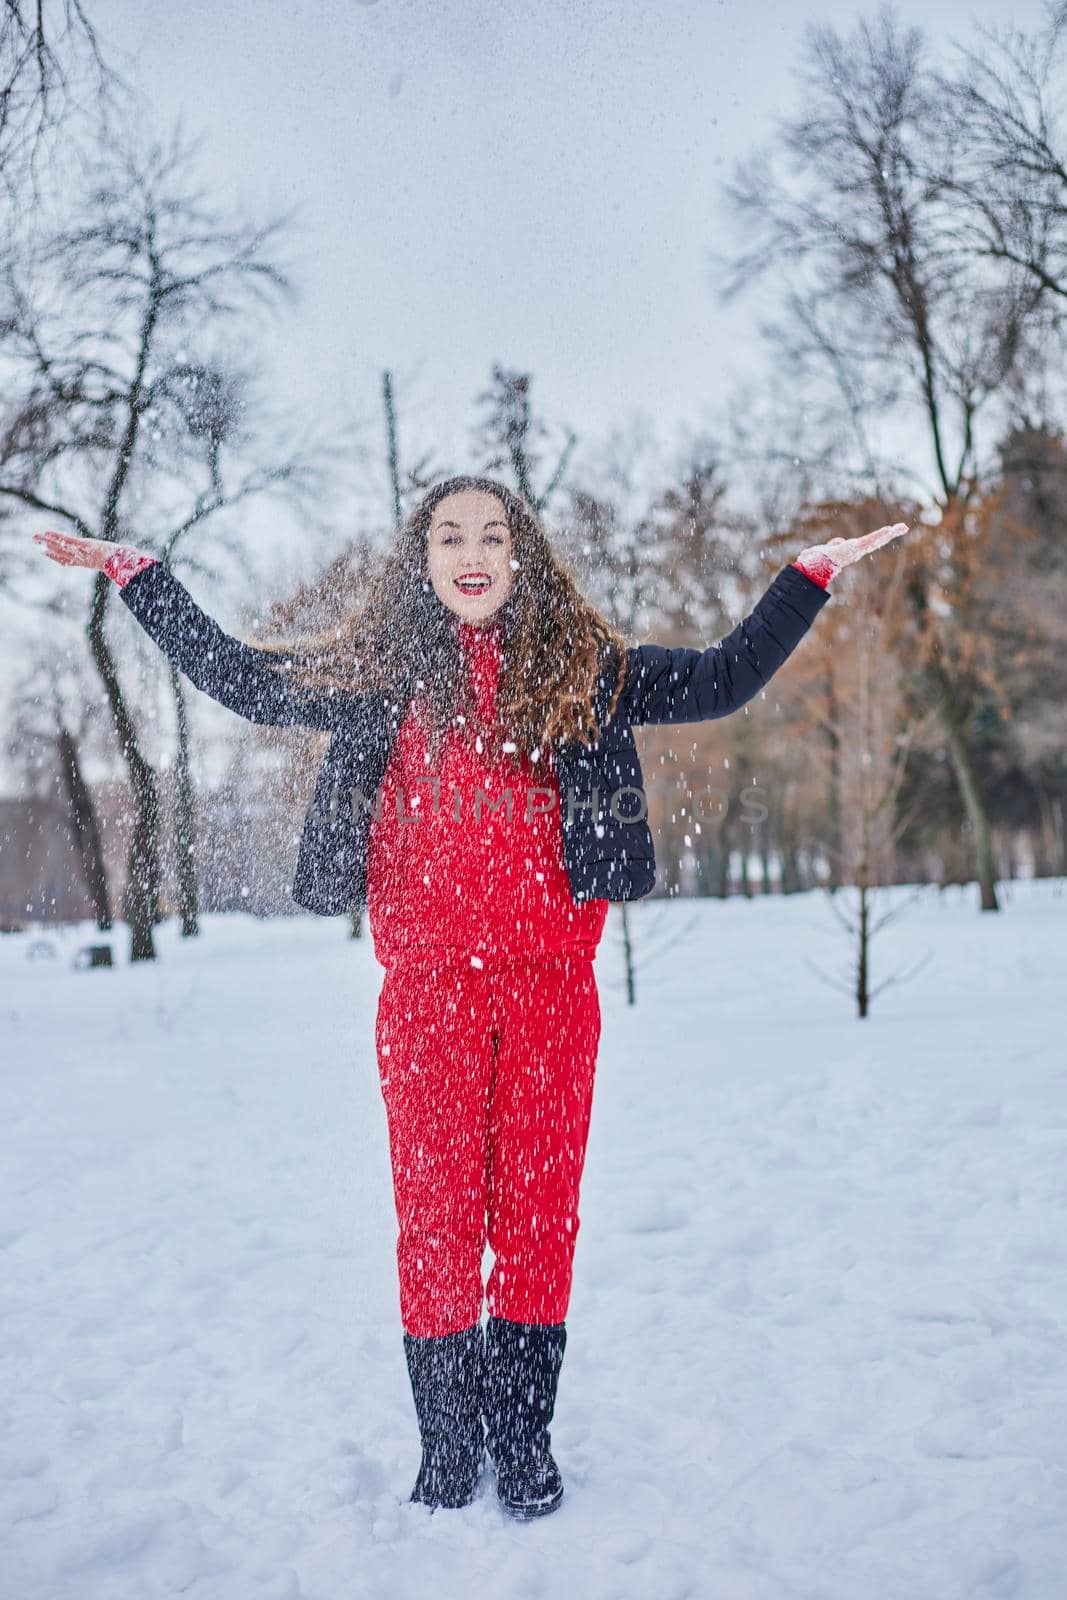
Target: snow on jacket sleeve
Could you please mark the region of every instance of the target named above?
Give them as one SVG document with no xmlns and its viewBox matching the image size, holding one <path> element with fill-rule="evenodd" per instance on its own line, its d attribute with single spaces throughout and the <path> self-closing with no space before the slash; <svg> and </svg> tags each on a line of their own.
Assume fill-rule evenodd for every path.
<svg viewBox="0 0 1067 1600">
<path fill-rule="evenodd" d="M 820 610 L 832 599 L 828 589 L 791 563 L 779 572 L 751 612 L 724 640 L 703 650 L 647 644 L 628 649 L 623 699 L 632 724 L 684 723 L 719 718 L 740 709 L 762 689 L 803 638 Z"/>
<path fill-rule="evenodd" d="M 840 567 L 832 557 L 823 553 L 803 556 L 790 564 L 825 589 L 838 574 Z"/>
<path fill-rule="evenodd" d="M 285 657 L 243 643 L 225 633 L 213 619 L 206 614 L 165 564 L 152 560 L 120 583 L 120 598 L 159 647 L 199 690 L 253 723 L 276 725 L 296 725 L 323 730 L 335 728 L 346 702 L 342 695 L 302 690 L 285 676 Z"/>
<path fill-rule="evenodd" d="M 154 563 L 155 558 L 144 554 L 130 547 L 116 546 L 110 553 L 104 563 L 103 570 L 106 575 L 115 581 L 120 588 L 141 570 Z"/>
</svg>

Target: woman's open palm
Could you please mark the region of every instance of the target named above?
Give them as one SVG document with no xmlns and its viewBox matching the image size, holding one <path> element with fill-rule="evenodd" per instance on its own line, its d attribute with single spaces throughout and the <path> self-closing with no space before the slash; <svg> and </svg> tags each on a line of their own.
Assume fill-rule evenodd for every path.
<svg viewBox="0 0 1067 1600">
<path fill-rule="evenodd" d="M 103 570 L 105 561 L 116 548 L 113 542 L 60 532 L 47 531 L 32 535 L 34 541 L 43 545 L 45 553 L 51 559 L 64 566 L 78 566 L 96 570 Z"/>
<path fill-rule="evenodd" d="M 900 537 L 908 531 L 908 524 L 898 523 L 883 527 L 866 534 L 851 538 L 835 537 L 822 544 L 805 549 L 797 559 L 800 563 L 806 560 L 817 561 L 821 558 L 828 560 L 833 564 L 834 574 L 885 544 Z"/>
</svg>

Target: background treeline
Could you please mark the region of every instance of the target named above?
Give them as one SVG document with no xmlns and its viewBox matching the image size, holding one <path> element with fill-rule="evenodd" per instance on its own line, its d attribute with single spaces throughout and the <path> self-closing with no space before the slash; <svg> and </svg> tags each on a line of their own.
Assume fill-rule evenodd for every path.
<svg viewBox="0 0 1067 1600">
<path fill-rule="evenodd" d="M 983 910 L 997 909 L 997 878 L 1065 873 L 1067 626 L 1067 459 L 1060 388 L 1067 295 L 1067 139 L 1056 118 L 1066 8 L 1053 9 L 1040 33 L 981 35 L 946 66 L 929 42 L 882 10 L 848 36 L 810 28 L 796 104 L 771 152 L 757 152 L 732 176 L 724 197 L 742 249 L 713 258 L 723 303 L 758 286 L 777 316 L 763 325 L 776 380 L 756 401 L 739 395 L 720 437 L 687 437 L 667 460 L 632 426 L 595 440 L 540 413 L 535 373 L 498 367 L 470 404 L 470 444 L 461 462 L 411 454 L 405 417 L 413 402 L 382 373 L 380 421 L 311 432 L 263 379 L 273 317 L 287 315 L 294 289 L 284 265 L 292 224 L 233 216 L 202 188 L 195 149 L 176 138 L 154 143 L 135 91 L 117 79 L 85 12 L 43 7 L 0 22 L 0 153 L 6 206 L 0 262 L 0 597 L 8 604 L 6 753 L 17 784 L 0 805 L 0 923 L 92 915 L 103 930 L 124 916 L 136 959 L 153 955 L 153 926 L 174 913 L 191 936 L 203 908 L 286 913 L 300 827 L 323 739 L 243 724 L 194 694 L 139 635 L 109 580 L 47 569 L 29 533 L 49 524 L 145 548 L 165 560 L 228 631 L 262 639 L 322 626 L 349 605 L 392 527 L 428 484 L 455 470 L 491 471 L 536 502 L 583 586 L 631 638 L 701 646 L 724 636 L 803 546 L 903 519 L 916 531 L 847 572 L 794 660 L 750 708 L 719 723 L 638 732 L 665 896 L 787 893 L 815 886 L 976 882 Z M 269 501 L 271 527 L 292 526 L 283 576 L 262 535 Z"/>
</svg>

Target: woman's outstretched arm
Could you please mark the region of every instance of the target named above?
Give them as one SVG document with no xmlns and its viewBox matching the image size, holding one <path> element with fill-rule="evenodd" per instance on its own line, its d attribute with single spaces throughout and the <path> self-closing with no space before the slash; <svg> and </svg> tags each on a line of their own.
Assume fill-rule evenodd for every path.
<svg viewBox="0 0 1067 1600">
<path fill-rule="evenodd" d="M 323 731 L 335 727 L 343 702 L 340 696 L 303 691 L 285 676 L 284 657 L 256 649 L 226 634 L 196 603 L 186 589 L 163 563 L 130 547 L 63 533 L 48 532 L 32 536 L 58 564 L 80 566 L 105 572 L 119 587 L 122 600 L 152 639 L 197 688 L 246 719 L 260 724 L 305 726 Z"/>
<path fill-rule="evenodd" d="M 629 649 L 623 701 L 633 724 L 694 722 L 722 717 L 744 706 L 762 689 L 799 643 L 830 596 L 827 586 L 842 568 L 907 531 L 907 524 L 895 524 L 854 539 L 837 538 L 802 551 L 796 561 L 781 569 L 749 615 L 722 641 L 703 650 L 648 644 Z"/>
</svg>

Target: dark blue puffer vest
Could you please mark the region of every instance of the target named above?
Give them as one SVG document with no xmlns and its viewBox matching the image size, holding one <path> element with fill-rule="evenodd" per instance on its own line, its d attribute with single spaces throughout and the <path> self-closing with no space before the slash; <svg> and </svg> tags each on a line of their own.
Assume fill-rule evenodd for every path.
<svg viewBox="0 0 1067 1600">
<path fill-rule="evenodd" d="M 605 721 L 618 663 L 606 656 L 594 703 L 600 737 L 589 749 L 576 742 L 559 742 L 555 748 L 565 866 L 576 903 L 596 897 L 620 902 L 646 896 L 655 885 L 656 861 L 633 726 L 711 720 L 739 710 L 762 689 L 799 643 L 831 595 L 792 565 L 782 568 L 749 615 L 724 640 L 703 650 L 647 644 L 628 648 L 624 687 L 611 722 Z M 331 733 L 304 822 L 292 893 L 297 905 L 321 915 L 339 915 L 366 903 L 366 856 L 372 810 L 413 685 L 397 691 L 346 695 L 302 692 L 279 668 L 279 658 L 226 635 L 163 564 L 156 562 L 130 579 L 119 591 L 123 601 L 162 650 L 202 691 L 254 723 L 300 725 Z"/>
</svg>

